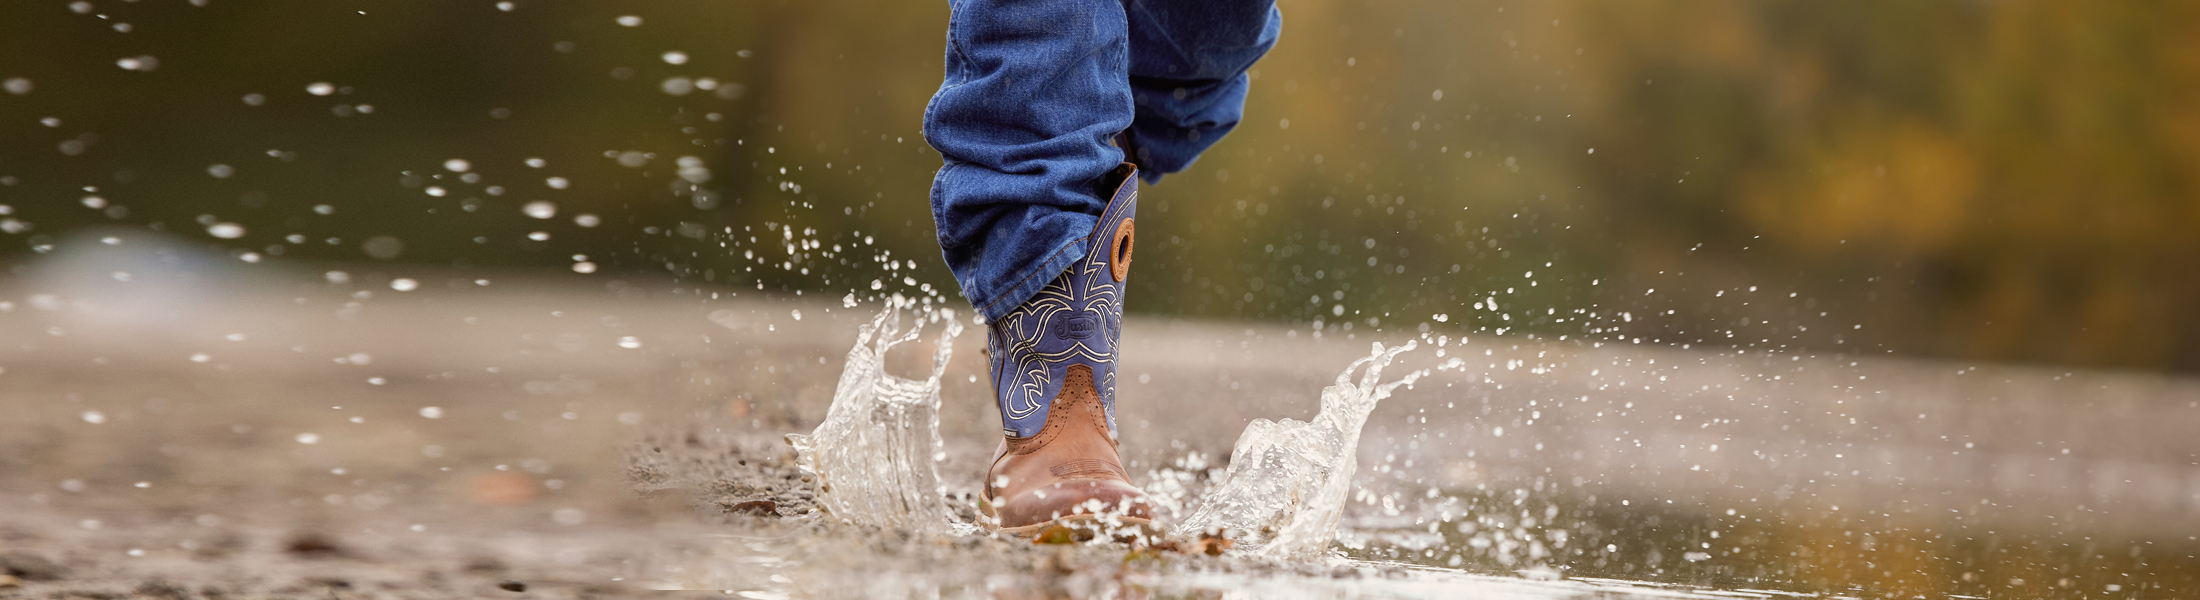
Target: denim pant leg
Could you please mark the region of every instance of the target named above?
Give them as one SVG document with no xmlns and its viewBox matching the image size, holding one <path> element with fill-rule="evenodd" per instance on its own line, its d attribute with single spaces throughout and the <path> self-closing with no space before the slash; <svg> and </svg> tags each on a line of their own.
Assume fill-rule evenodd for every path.
<svg viewBox="0 0 2200 600">
<path fill-rule="evenodd" d="M 1280 13 L 1272 0 L 1122 0 L 1128 18 L 1131 53 L 1129 75 L 1137 110 L 1125 147 L 1130 149 L 1144 179 L 1153 184 L 1163 175 L 1184 170 L 1206 149 L 1227 134 L 1241 119 L 1249 83 L 1246 71 L 1275 44 L 1280 33 Z"/>
<path fill-rule="evenodd" d="M 942 252 L 966 297 L 983 317 L 994 320 L 1024 302 L 1086 252 L 1086 241 L 1105 207 L 1104 176 L 1124 160 L 1111 139 L 1132 124 L 1133 107 L 1128 80 L 1127 25 L 1121 0 L 952 0 L 943 83 L 926 110 L 924 129 L 926 140 L 945 157 L 930 194 Z"/>
</svg>

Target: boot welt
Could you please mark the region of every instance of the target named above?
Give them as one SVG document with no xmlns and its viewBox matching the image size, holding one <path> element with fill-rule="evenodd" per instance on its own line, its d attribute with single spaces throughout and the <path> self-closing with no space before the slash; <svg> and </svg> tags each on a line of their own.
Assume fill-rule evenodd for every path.
<svg viewBox="0 0 2200 600">
<path fill-rule="evenodd" d="M 1003 528 L 986 525 L 987 529 L 995 533 L 1033 539 L 1040 538 L 1052 530 L 1059 528 L 1067 531 L 1079 541 L 1097 538 L 1104 534 L 1122 541 L 1141 539 L 1158 540 L 1164 532 L 1149 519 L 1130 517 L 1116 517 L 1116 523 L 1102 523 L 1099 515 L 1080 513 L 1056 518 L 1052 520 L 1024 526 Z"/>
<path fill-rule="evenodd" d="M 1002 527 L 997 524 L 998 516 L 993 508 L 1000 500 L 987 498 L 980 503 L 980 511 L 987 519 L 979 519 L 979 524 L 988 531 L 1025 537 L 1033 537 L 1055 526 L 1061 526 L 1082 532 L 1098 534 L 1101 516 L 1110 516 L 1125 529 L 1136 529 L 1150 536 L 1158 536 L 1161 532 L 1151 519 L 1103 513 L 1075 513 L 1028 525 L 1013 527 Z"/>
</svg>

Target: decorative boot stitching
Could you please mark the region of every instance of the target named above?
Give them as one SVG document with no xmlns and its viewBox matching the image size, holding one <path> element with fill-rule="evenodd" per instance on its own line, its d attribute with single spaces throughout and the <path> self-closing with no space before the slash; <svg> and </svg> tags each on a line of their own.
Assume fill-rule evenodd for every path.
<svg viewBox="0 0 2200 600">
<path fill-rule="evenodd" d="M 1076 416 L 1073 411 L 1081 409 L 1094 413 L 1091 405 L 1098 397 L 1092 393 L 1093 387 L 1090 368 L 1083 365 L 1074 365 L 1068 368 L 1062 389 L 1050 406 L 1047 420 L 1041 430 L 1032 436 L 1021 438 L 1008 438 L 1009 453 L 1019 455 L 1028 454 L 1044 447 L 1063 432 Z M 1100 419 L 1102 436 L 1106 437 L 1104 409 Z"/>
<path fill-rule="evenodd" d="M 1088 245 L 1084 257 L 1039 291 L 1034 297 L 989 324 L 996 397 L 1009 432 L 1029 427 L 1033 418 L 1056 401 L 1068 384 L 1066 370 L 1070 366 L 1088 366 L 1088 385 L 1105 408 L 1112 405 L 1116 348 L 1119 339 L 1123 285 L 1121 277 L 1127 274 L 1128 250 L 1125 223 L 1134 217 L 1136 198 L 1135 170 L 1126 164 L 1117 173 L 1120 182 L 1097 227 L 1086 237 Z M 1041 429 L 1053 426 L 1051 415 L 1039 418 Z M 1047 435 L 1036 431 L 1032 437 Z"/>
</svg>

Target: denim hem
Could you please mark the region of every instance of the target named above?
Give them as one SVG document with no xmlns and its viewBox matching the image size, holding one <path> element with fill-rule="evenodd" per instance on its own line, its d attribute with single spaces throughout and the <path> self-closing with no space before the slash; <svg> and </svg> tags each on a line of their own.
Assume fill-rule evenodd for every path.
<svg viewBox="0 0 2200 600">
<path fill-rule="evenodd" d="M 1068 253 L 1069 249 L 1085 249 L 1092 238 L 1088 235 L 1076 238 L 1058 248 L 1048 258 L 1004 288 L 997 290 L 978 290 L 970 298 L 975 310 L 989 322 L 1002 317 L 1027 301 L 1057 276 L 1069 270 L 1086 252 Z"/>
</svg>

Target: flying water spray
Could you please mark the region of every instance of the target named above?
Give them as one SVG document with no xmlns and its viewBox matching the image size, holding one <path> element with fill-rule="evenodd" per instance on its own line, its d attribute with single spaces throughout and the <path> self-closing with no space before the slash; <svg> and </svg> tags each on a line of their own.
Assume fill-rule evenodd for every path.
<svg viewBox="0 0 2200 600">
<path fill-rule="evenodd" d="M 1380 342 L 1373 344 L 1371 355 L 1355 361 L 1322 392 L 1318 414 L 1307 421 L 1254 419 L 1236 442 L 1226 474 L 1199 499 L 1192 515 L 1177 527 L 1178 536 L 1218 532 L 1253 554 L 1274 558 L 1299 559 L 1322 556 L 1334 538 L 1356 468 L 1356 452 L 1363 427 L 1371 411 L 1398 386 L 1409 386 L 1428 371 L 1418 369 L 1393 382 L 1381 383 L 1382 371 L 1401 353 L 1417 347 L 1412 341 L 1386 350 Z M 1352 382 L 1353 372 L 1365 368 L 1356 385 Z"/>
<path fill-rule="evenodd" d="M 947 506 L 937 466 L 946 454 L 939 430 L 940 381 L 961 326 L 953 318 L 925 312 L 910 329 L 902 329 L 902 311 L 916 304 L 897 296 L 858 333 L 825 419 L 812 433 L 787 435 L 797 452 L 797 466 L 815 480 L 817 503 L 831 516 L 847 523 L 938 534 L 968 534 L 978 528 L 955 520 Z M 1356 452 L 1363 428 L 1374 407 L 1400 386 L 1409 386 L 1428 372 L 1418 369 L 1394 381 L 1382 382 L 1383 370 L 1417 343 L 1411 341 L 1393 348 L 1374 343 L 1370 355 L 1354 362 L 1322 392 L 1319 413 L 1308 421 L 1255 419 L 1235 444 L 1227 474 L 1196 501 L 1191 516 L 1174 528 L 1178 535 L 1223 534 L 1242 552 L 1281 560 L 1321 557 L 1333 542 L 1356 469 Z M 888 349 L 917 339 L 926 320 L 942 322 L 931 375 L 925 380 L 904 379 L 884 372 L 883 363 Z"/>
<path fill-rule="evenodd" d="M 934 534 L 964 534 L 975 528 L 951 519 L 937 465 L 945 456 L 945 444 L 939 432 L 940 380 L 952 354 L 952 342 L 963 329 L 950 310 L 923 310 L 907 329 L 903 329 L 903 311 L 917 304 L 897 294 L 889 299 L 884 309 L 859 330 L 826 417 L 810 434 L 788 434 L 787 439 L 797 452 L 796 466 L 815 481 L 817 504 L 832 517 L 853 524 Z M 944 323 L 937 337 L 932 373 L 921 381 L 885 373 L 884 360 L 889 349 L 918 339 L 926 322 Z"/>
</svg>

